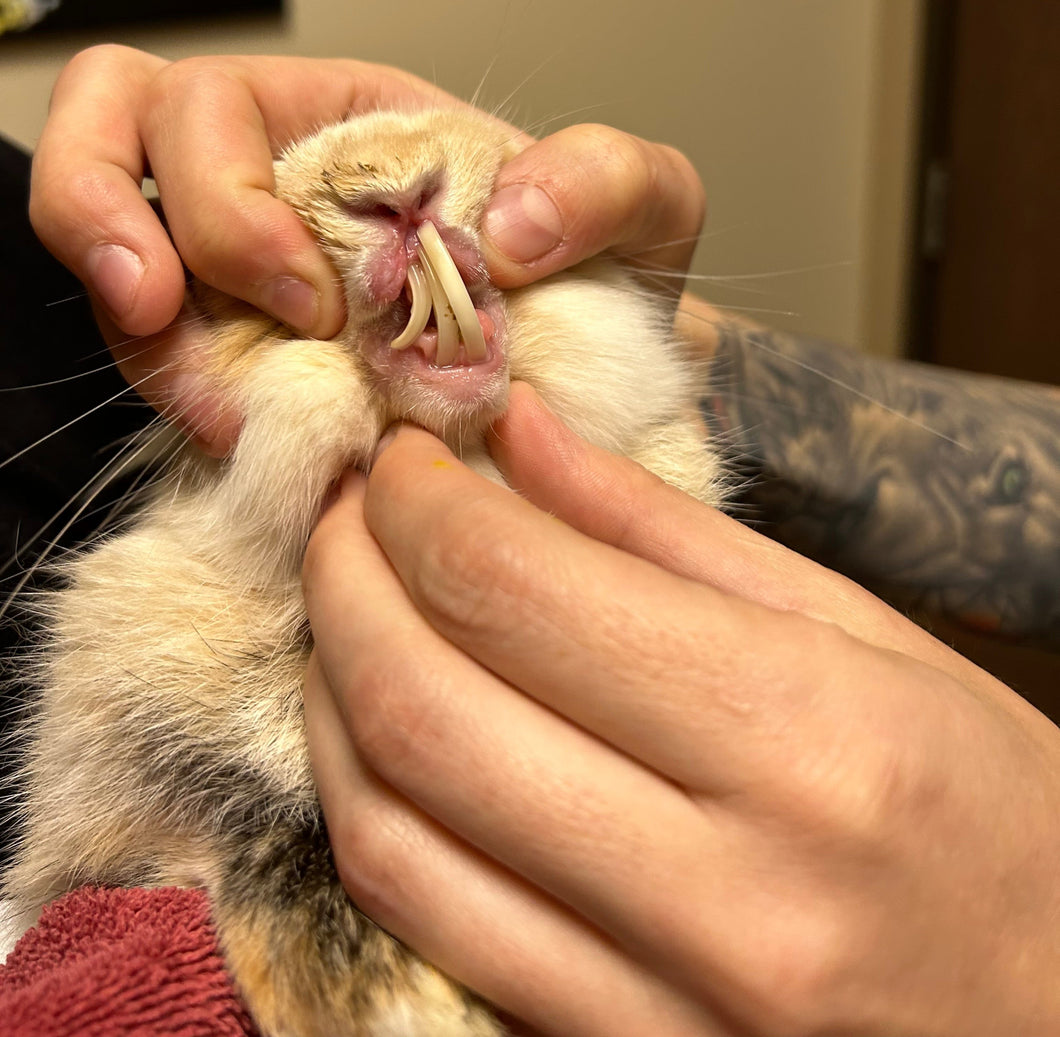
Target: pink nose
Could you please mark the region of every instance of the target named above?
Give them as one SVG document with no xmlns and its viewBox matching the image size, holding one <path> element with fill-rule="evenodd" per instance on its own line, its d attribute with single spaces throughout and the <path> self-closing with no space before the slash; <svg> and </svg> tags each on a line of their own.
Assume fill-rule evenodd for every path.
<svg viewBox="0 0 1060 1037">
<path fill-rule="evenodd" d="M 347 205 L 348 211 L 358 219 L 365 220 L 386 231 L 388 239 L 404 252 L 408 262 L 418 253 L 417 230 L 427 219 L 436 224 L 440 222 L 438 208 L 441 192 L 439 179 L 433 177 L 405 190 L 397 191 L 382 191 L 373 197 Z"/>
<path fill-rule="evenodd" d="M 404 191 L 382 192 L 368 202 L 351 205 L 350 209 L 353 214 L 361 217 L 380 221 L 402 231 L 417 228 L 426 220 L 438 221 L 437 203 L 442 191 L 438 178 L 433 177 Z"/>
</svg>

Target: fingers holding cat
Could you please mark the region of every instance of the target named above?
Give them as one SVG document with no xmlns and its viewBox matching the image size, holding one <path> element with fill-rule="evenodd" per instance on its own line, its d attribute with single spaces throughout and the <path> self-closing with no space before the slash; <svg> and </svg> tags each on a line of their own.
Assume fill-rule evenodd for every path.
<svg viewBox="0 0 1060 1037">
<path fill-rule="evenodd" d="M 107 45 L 84 50 L 67 65 L 55 86 L 49 116 L 35 156 L 31 216 L 44 243 L 92 288 L 118 326 L 131 335 L 158 332 L 175 317 L 183 292 L 182 258 L 191 271 L 219 289 L 247 300 L 306 333 L 326 338 L 341 327 L 342 303 L 332 271 L 316 242 L 291 210 L 273 197 L 272 153 L 286 143 L 353 111 L 392 103 L 452 101 L 434 87 L 398 70 L 354 61 L 285 58 L 204 57 L 171 62 L 131 48 Z M 143 177 L 152 175 L 158 184 L 176 249 L 139 191 Z"/>
<path fill-rule="evenodd" d="M 493 445 L 495 457 L 530 501 L 479 480 L 425 433 L 403 429 L 383 452 L 368 480 L 353 475 L 313 538 L 305 584 L 318 649 L 305 694 L 314 763 L 339 865 L 350 890 L 389 928 L 543 1033 L 613 1034 L 620 996 L 663 1022 L 628 1031 L 691 1034 L 840 1032 L 1013 1032 L 1030 990 L 1037 1011 L 1060 1012 L 1041 998 L 1055 969 L 1050 932 L 1058 907 L 1050 863 L 1060 840 L 1046 805 L 1055 790 L 1056 730 L 995 682 L 843 582 L 673 493 L 625 462 L 583 448 L 520 389 Z M 1028 946 L 1051 964 L 1033 976 L 1025 970 Z M 511 976 L 531 976 L 530 997 L 514 991 Z"/>
<path fill-rule="evenodd" d="M 324 256 L 294 213 L 273 197 L 272 159 L 282 145 L 352 112 L 398 104 L 455 104 L 455 99 L 417 77 L 393 68 L 354 61 L 267 57 L 202 57 L 173 62 L 123 46 L 103 45 L 81 52 L 67 65 L 54 88 L 49 116 L 35 156 L 31 211 L 35 227 L 47 246 L 88 284 L 116 324 L 129 335 L 157 332 L 176 316 L 182 295 L 181 257 L 192 272 L 221 290 L 251 302 L 305 333 L 326 338 L 340 328 L 342 301 Z M 691 165 L 678 152 L 602 125 L 570 127 L 532 145 L 502 170 L 485 224 L 494 276 L 503 288 L 528 283 L 608 248 L 666 269 L 684 269 L 704 214 L 703 188 Z M 158 182 L 176 250 L 139 190 L 145 175 Z"/>
<path fill-rule="evenodd" d="M 104 330 L 124 374 L 152 403 L 195 431 L 205 447 L 218 454 L 228 451 L 238 429 L 238 415 L 225 414 L 200 377 L 191 333 L 159 334 L 179 315 L 186 277 L 182 263 L 206 282 L 253 304 L 308 335 L 328 338 L 342 327 L 345 306 L 332 266 L 294 211 L 273 196 L 272 154 L 283 145 L 352 111 L 398 103 L 455 103 L 439 89 L 396 69 L 354 61 L 232 57 L 198 58 L 172 62 L 130 48 L 106 45 L 83 51 L 66 66 L 54 89 L 49 116 L 34 158 L 30 216 L 43 243 L 90 288 Z M 146 176 L 155 178 L 165 208 L 169 234 L 140 190 Z M 204 423 L 194 409 L 210 411 L 218 420 Z M 129 336 L 157 336 L 129 345 Z"/>
<path fill-rule="evenodd" d="M 608 248 L 648 275 L 654 275 L 677 301 L 682 284 L 669 275 L 686 273 L 702 224 L 706 205 L 703 186 L 691 163 L 678 150 L 638 138 L 608 126 L 587 124 L 568 127 L 531 145 L 502 168 L 482 226 L 492 278 L 503 288 L 518 287 L 575 264 Z"/>
<path fill-rule="evenodd" d="M 465 739 L 497 749 L 494 765 L 501 765 L 506 740 L 494 737 L 489 725 L 531 724 L 525 744 L 559 768 L 570 738 L 588 741 L 527 700 L 494 699 L 499 682 L 437 634 L 423 618 L 409 609 L 407 596 L 366 526 L 346 523 L 342 513 L 350 506 L 356 515 L 364 495 L 364 479 L 354 472 L 344 484 L 341 509 L 333 509 L 326 521 L 341 524 L 340 542 L 326 564 L 354 565 L 359 573 L 357 583 L 326 589 L 316 614 L 339 650 L 313 657 L 305 691 L 307 736 L 332 839 L 341 850 L 335 862 L 357 903 L 381 924 L 406 937 L 436 965 L 544 1033 L 597 1034 L 616 1010 L 635 1032 L 659 1033 L 664 1037 L 704 1032 L 688 1022 L 703 1015 L 687 998 L 672 993 L 654 977 L 641 976 L 633 961 L 599 934 L 576 921 L 561 904 L 431 816 L 430 810 L 415 806 L 391 775 L 380 777 L 351 750 L 347 728 L 356 729 L 360 745 L 372 743 L 382 759 L 398 751 L 393 736 L 420 725 L 416 717 L 391 713 L 414 704 L 400 693 L 426 669 L 437 676 L 429 692 L 436 701 L 466 702 L 469 708 L 447 715 L 445 709 L 415 709 L 430 728 L 420 727 L 418 742 L 455 739 L 449 760 L 457 771 L 465 765 L 456 752 Z M 328 689 L 331 680 L 362 682 L 371 687 L 380 709 L 361 715 Z M 598 996 L 573 1005 L 552 996 L 559 983 L 595 990 Z M 370 616 L 364 624 L 347 612 L 347 594 L 371 596 Z M 683 1029 L 657 1029 L 659 1019 L 683 1019 Z M 416 903 L 416 933 L 407 931 L 407 910 Z M 503 934 L 494 930 L 496 918 L 507 919 Z M 639 777 L 614 758 L 618 770 Z M 444 732 L 437 722 L 461 726 Z M 374 643 L 386 650 L 364 651 Z M 496 969 L 499 952 L 506 965 Z"/>
<path fill-rule="evenodd" d="M 116 346 L 132 336 L 157 335 L 177 316 L 184 294 L 184 265 L 209 284 L 252 303 L 305 334 L 329 338 L 343 325 L 343 300 L 333 269 L 294 211 L 273 196 L 272 158 L 282 145 L 353 111 L 399 104 L 459 104 L 434 86 L 396 69 L 354 61 L 284 58 L 209 57 L 172 62 L 130 48 L 101 45 L 72 59 L 55 86 L 50 114 L 35 155 L 30 214 L 43 242 L 90 287 L 108 340 Z M 609 247 L 648 269 L 684 273 L 703 215 L 703 189 L 688 162 L 677 152 L 602 126 L 571 127 L 529 147 L 502 170 L 483 231 L 490 272 L 503 288 L 526 284 Z M 223 455 L 234 442 L 240 416 L 226 413 L 199 375 L 191 336 L 186 330 L 178 342 L 170 334 L 114 349 L 123 372 L 152 403 L 195 431 L 206 450 Z M 146 175 L 158 183 L 172 240 L 140 191 Z M 193 401 L 218 420 L 206 424 L 188 413 Z"/>
</svg>

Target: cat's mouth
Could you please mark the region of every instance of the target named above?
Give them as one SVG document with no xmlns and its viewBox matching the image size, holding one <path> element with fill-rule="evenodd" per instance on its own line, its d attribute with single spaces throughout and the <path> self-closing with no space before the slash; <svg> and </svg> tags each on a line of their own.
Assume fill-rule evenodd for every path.
<svg viewBox="0 0 1060 1037">
<path fill-rule="evenodd" d="M 426 220 L 418 229 L 419 254 L 408 263 L 406 289 L 411 305 L 409 319 L 404 329 L 390 344 L 391 349 L 400 351 L 415 346 L 433 366 L 442 368 L 483 363 L 491 357 L 487 341 L 493 331 L 493 322 L 485 311 L 476 307 L 461 274 L 435 226 Z"/>
<path fill-rule="evenodd" d="M 356 346 L 376 376 L 378 389 L 387 399 L 392 415 L 412 420 L 435 432 L 460 422 L 468 429 L 476 420 L 490 420 L 506 406 L 508 379 L 506 315 L 502 293 L 488 281 L 481 255 L 470 236 L 426 222 L 417 227 L 405 255 L 383 254 L 383 268 L 394 273 L 374 319 Z"/>
</svg>

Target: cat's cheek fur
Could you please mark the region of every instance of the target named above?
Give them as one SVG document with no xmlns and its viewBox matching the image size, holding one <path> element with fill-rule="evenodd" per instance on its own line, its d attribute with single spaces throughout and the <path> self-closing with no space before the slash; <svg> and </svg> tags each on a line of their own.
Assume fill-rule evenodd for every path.
<svg viewBox="0 0 1060 1037">
<path fill-rule="evenodd" d="M 727 493 L 721 463 L 705 442 L 705 429 L 695 410 L 696 389 L 703 384 L 702 373 L 684 357 L 681 346 L 673 339 L 670 314 L 612 262 L 595 259 L 548 280 L 508 295 L 511 378 L 529 382 L 564 422 L 585 439 L 612 452 L 632 458 L 668 482 L 704 502 L 719 506 Z"/>
<path fill-rule="evenodd" d="M 431 394 L 449 375 L 392 384 L 362 354 L 367 329 L 379 328 L 379 311 L 356 313 L 366 231 L 355 215 L 392 204 L 425 207 L 469 247 L 511 137 L 483 116 L 457 110 L 409 115 L 379 113 L 329 129 L 295 148 L 277 164 L 278 191 L 299 210 L 333 254 L 344 249 L 350 321 L 334 342 L 299 340 L 265 316 L 194 281 L 188 297 L 213 335 L 211 376 L 245 420 L 234 455 L 217 461 L 186 445 L 157 482 L 148 503 L 125 531 L 61 563 L 65 589 L 39 599 L 48 635 L 33 664 L 41 696 L 23 772 L 28 789 L 22 842 L 3 889 L 25 927 L 43 903 L 83 883 L 205 887 L 232 974 L 266 1037 L 494 1037 L 503 1031 L 477 1000 L 366 919 L 348 899 L 335 872 L 309 766 L 300 687 L 312 643 L 299 584 L 302 553 L 330 486 L 350 464 L 366 466 L 387 423 L 409 418 L 436 432 L 474 470 L 502 482 L 484 446 L 484 428 L 506 405 L 509 376 L 530 382 L 563 421 L 597 445 L 627 455 L 704 502 L 718 503 L 722 495 L 718 463 L 705 444 L 695 405 L 698 377 L 671 336 L 669 313 L 612 263 L 598 260 L 505 297 L 506 360 L 467 400 Z"/>
<path fill-rule="evenodd" d="M 304 548 L 330 485 L 349 465 L 366 466 L 387 423 L 386 409 L 347 348 L 338 342 L 288 340 L 269 344 L 236 382 L 235 401 L 246 419 L 235 453 L 226 463 L 227 473 L 198 495 L 202 504 L 196 517 L 206 552 L 217 543 L 218 557 L 256 583 L 266 582 L 274 574 L 290 575 L 299 569 Z"/>
</svg>

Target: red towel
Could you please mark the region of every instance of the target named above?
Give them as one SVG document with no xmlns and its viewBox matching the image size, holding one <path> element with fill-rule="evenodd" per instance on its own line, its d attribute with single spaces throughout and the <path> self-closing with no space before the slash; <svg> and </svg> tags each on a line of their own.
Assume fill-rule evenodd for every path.
<svg viewBox="0 0 1060 1037">
<path fill-rule="evenodd" d="M 57 900 L 45 909 L 37 926 L 23 936 L 0 968 L 0 1036 L 10 1037 L 249 1037 L 257 1032 L 236 995 L 217 946 L 205 895 L 200 891 L 173 888 L 151 889 L 104 889 L 87 886 Z"/>
</svg>

